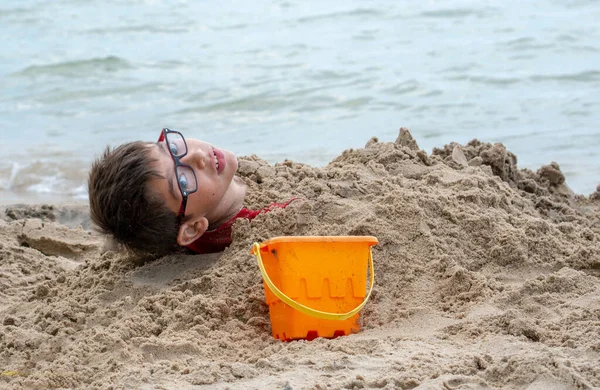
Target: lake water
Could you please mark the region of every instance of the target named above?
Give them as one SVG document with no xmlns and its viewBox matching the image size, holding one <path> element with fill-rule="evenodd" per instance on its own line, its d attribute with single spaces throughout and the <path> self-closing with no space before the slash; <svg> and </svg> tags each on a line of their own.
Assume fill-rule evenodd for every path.
<svg viewBox="0 0 600 390">
<path fill-rule="evenodd" d="M 559 163 L 572 189 L 589 195 L 600 181 L 600 2 L 592 0 L 482 1 L 324 1 L 268 0 L 242 1 L 26 0 L 0 3 L 0 127 L 0 204 L 19 202 L 59 202 L 86 199 L 86 178 L 91 161 L 107 146 L 138 139 L 154 141 L 162 127 L 176 128 L 189 137 L 200 138 L 241 155 L 254 153 L 274 163 L 286 158 L 322 166 L 346 148 L 363 146 L 372 135 L 393 142 L 401 125 L 410 128 L 420 147 L 428 151 L 451 141 L 464 143 L 474 138 L 489 142 L 502 142 L 519 157 L 519 166 L 535 169 L 554 160 Z"/>
</svg>

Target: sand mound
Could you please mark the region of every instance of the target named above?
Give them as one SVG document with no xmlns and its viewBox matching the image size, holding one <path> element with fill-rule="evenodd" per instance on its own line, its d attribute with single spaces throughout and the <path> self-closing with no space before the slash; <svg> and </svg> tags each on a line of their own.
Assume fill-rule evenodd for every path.
<svg viewBox="0 0 600 390">
<path fill-rule="evenodd" d="M 466 145 L 450 144 L 427 155 L 404 128 L 395 142 L 380 143 L 373 137 L 363 149 L 348 150 L 321 169 L 288 161 L 273 166 L 254 156 L 241 158 L 239 173 L 249 186 L 247 205 L 257 208 L 299 196 L 290 206 L 235 225 L 234 244 L 221 254 L 202 256 L 175 254 L 142 264 L 106 247 L 98 235 L 72 225 L 75 220 L 85 226 L 85 213 L 64 208 L 18 207 L 6 211 L 0 226 L 0 388 L 154 388 L 321 389 L 500 388 L 591 388 L 600 386 L 600 201 L 597 192 L 588 197 L 572 194 L 556 162 L 534 171 L 517 169 L 517 158 L 502 146 L 473 141 Z M 253 242 L 281 235 L 375 235 L 380 243 L 373 249 L 377 280 L 372 299 L 362 312 L 363 332 L 345 338 L 284 343 L 272 338 L 260 274 L 249 250 Z"/>
</svg>

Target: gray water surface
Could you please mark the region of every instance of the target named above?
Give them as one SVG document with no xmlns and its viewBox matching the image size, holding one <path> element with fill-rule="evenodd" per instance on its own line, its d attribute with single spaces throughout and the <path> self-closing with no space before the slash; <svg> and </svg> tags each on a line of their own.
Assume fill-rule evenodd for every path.
<svg viewBox="0 0 600 390">
<path fill-rule="evenodd" d="M 415 2 L 374 0 L 370 1 L 178 1 L 86 0 L 54 1 L 30 0 L 0 3 L 0 89 L 0 203 L 83 200 L 87 197 L 85 185 L 89 165 L 105 146 L 138 139 L 154 141 L 162 127 L 170 127 L 243 155 L 254 153 L 272 162 L 289 159 L 322 166 L 348 147 L 362 147 L 372 135 L 384 141 L 394 140 L 400 126 L 409 127 L 423 150 L 454 141 L 464 143 L 474 138 L 489 142 L 502 142 L 519 157 L 519 166 L 535 169 L 554 160 L 559 163 L 572 189 L 588 195 L 600 181 L 600 1 L 437 1 Z"/>
</svg>

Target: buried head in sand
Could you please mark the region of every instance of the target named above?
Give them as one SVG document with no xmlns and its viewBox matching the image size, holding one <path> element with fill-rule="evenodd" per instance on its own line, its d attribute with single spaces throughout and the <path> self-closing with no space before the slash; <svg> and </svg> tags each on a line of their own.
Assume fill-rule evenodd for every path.
<svg viewBox="0 0 600 390">
<path fill-rule="evenodd" d="M 184 246 L 196 253 L 207 253 L 223 251 L 231 242 L 231 225 L 239 218 L 251 219 L 263 210 L 250 210 L 243 208 L 246 186 L 235 174 L 238 167 L 238 161 L 233 153 L 199 140 L 185 138 L 181 132 L 163 128 L 156 143 L 142 142 L 131 142 L 106 151 L 92 166 L 88 182 L 91 216 L 96 226 L 132 251 L 165 254 L 179 246 Z M 287 204 L 271 205 L 285 207 Z"/>
<path fill-rule="evenodd" d="M 133 250 L 164 251 L 172 249 L 178 244 L 182 246 L 190 245 L 212 226 L 219 226 L 236 215 L 242 207 L 246 187 L 238 180 L 233 180 L 237 167 L 237 159 L 233 153 L 219 149 L 205 142 L 193 139 L 186 140 L 180 132 L 163 128 L 156 143 L 134 142 L 122 145 L 115 149 L 107 149 L 102 157 L 93 164 L 88 181 L 91 215 L 94 222 L 104 232 L 111 235 L 118 241 Z"/>
<path fill-rule="evenodd" d="M 257 215 L 252 221 L 242 218 L 233 226 L 231 245 L 221 253 L 198 256 L 176 252 L 139 267 L 132 263 L 128 254 L 104 249 L 97 234 L 59 224 L 64 215 L 60 208 L 37 214 L 11 209 L 0 222 L 2 271 L 0 281 L 0 371 L 20 374 L 0 376 L 0 388 L 138 388 L 142 387 L 239 389 L 368 388 L 462 387 L 501 388 L 591 388 L 600 386 L 600 282 L 600 202 L 571 193 L 557 164 L 550 164 L 535 171 L 518 169 L 515 156 L 500 145 L 473 141 L 465 145 L 450 144 L 426 154 L 405 129 L 394 143 L 370 140 L 364 148 L 346 151 L 322 168 L 287 161 L 272 165 L 256 157 L 240 157 L 236 175 L 245 187 L 244 207 L 258 210 L 267 204 L 297 198 L 288 207 Z M 352 235 L 376 236 L 380 243 L 372 248 L 377 281 L 370 300 L 360 314 L 361 332 L 347 337 L 283 343 L 272 338 L 260 274 L 249 251 L 252 244 L 275 236 Z M 178 201 L 171 209 L 177 219 Z M 169 156 L 174 175 L 175 161 Z"/>
</svg>

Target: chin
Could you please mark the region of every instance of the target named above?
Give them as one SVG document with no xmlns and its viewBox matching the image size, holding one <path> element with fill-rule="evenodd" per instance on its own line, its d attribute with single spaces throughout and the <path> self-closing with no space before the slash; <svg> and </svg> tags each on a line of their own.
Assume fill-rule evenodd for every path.
<svg viewBox="0 0 600 390">
<path fill-rule="evenodd" d="M 231 152 L 227 152 L 227 163 L 229 167 L 231 167 L 232 172 L 234 173 L 237 171 L 238 167 L 238 160 L 235 154 Z"/>
</svg>

